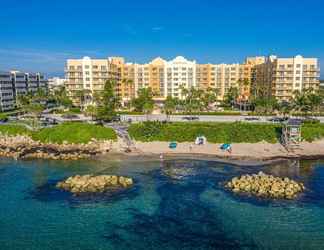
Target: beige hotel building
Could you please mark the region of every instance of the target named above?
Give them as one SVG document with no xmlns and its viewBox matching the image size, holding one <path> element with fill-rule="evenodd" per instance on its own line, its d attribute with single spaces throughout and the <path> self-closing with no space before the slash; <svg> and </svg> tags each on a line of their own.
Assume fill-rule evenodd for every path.
<svg viewBox="0 0 324 250">
<path fill-rule="evenodd" d="M 68 59 L 66 65 L 66 87 L 69 95 L 75 104 L 79 104 L 79 96 L 81 91 L 86 94 L 88 100 L 90 103 L 95 92 L 103 90 L 105 82 L 110 79 L 116 81 L 116 92 L 123 103 L 129 102 L 132 98 L 136 97 L 139 89 L 144 88 L 151 87 L 154 93 L 155 99 L 163 101 L 167 96 L 182 98 L 181 89 L 183 87 L 188 88 L 193 87 L 206 90 L 210 88 L 216 90 L 219 100 L 223 100 L 225 95 L 232 86 L 238 88 L 240 95 L 240 100 L 247 100 L 253 90 L 267 96 L 274 96 L 280 101 L 291 99 L 295 90 L 301 91 L 311 88 L 315 90 L 319 88 L 319 71 L 318 60 L 315 58 L 305 58 L 298 56 L 291 58 L 279 58 L 275 56 L 263 57 L 247 57 L 243 63 L 229 64 L 199 64 L 195 61 L 188 60 L 180 55 L 172 60 L 167 61 L 159 57 L 146 64 L 131 63 L 125 62 L 124 58 L 120 57 L 109 57 L 106 59 L 90 59 L 88 56 L 81 59 Z"/>
</svg>

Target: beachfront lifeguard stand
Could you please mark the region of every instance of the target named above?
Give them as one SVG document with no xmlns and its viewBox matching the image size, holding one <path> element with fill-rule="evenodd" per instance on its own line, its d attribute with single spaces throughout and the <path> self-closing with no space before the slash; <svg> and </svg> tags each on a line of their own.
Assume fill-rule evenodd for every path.
<svg viewBox="0 0 324 250">
<path fill-rule="evenodd" d="M 299 119 L 290 119 L 284 123 L 282 129 L 282 143 L 286 148 L 288 151 L 292 151 L 299 148 L 299 145 L 301 141 L 301 129 L 302 121 Z"/>
</svg>

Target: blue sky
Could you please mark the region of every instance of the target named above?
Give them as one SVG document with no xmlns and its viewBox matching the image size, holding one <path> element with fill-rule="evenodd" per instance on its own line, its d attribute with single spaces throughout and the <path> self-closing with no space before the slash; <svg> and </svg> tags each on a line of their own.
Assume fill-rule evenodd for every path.
<svg viewBox="0 0 324 250">
<path fill-rule="evenodd" d="M 46 73 L 50 76 L 57 75 L 63 75 L 64 66 L 66 58 L 78 58 L 84 56 L 89 56 L 95 58 L 103 58 L 114 55 L 126 57 L 127 61 L 146 62 L 157 56 L 161 56 L 167 59 L 171 59 L 177 55 L 182 55 L 190 59 L 195 59 L 200 63 L 233 63 L 243 61 L 246 56 L 276 54 L 280 56 L 292 56 L 298 54 L 310 57 L 319 57 L 322 65 L 324 65 L 324 0 L 274 0 L 270 1 L 202 0 L 162 0 L 158 1 L 138 0 L 97 0 L 93 1 L 75 0 L 0 0 L 1 5 L 0 18 L 0 70 L 15 69 L 29 71 L 41 71 Z"/>
</svg>

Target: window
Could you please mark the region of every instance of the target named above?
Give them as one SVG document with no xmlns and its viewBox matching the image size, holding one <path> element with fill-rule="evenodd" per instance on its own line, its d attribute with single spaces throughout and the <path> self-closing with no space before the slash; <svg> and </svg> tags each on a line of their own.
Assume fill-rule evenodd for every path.
<svg viewBox="0 0 324 250">
<path fill-rule="evenodd" d="M 89 69 L 91 67 L 89 65 L 85 65 L 85 69 Z"/>
<path fill-rule="evenodd" d="M 297 64 L 296 67 L 297 68 L 301 68 L 301 64 Z"/>
</svg>

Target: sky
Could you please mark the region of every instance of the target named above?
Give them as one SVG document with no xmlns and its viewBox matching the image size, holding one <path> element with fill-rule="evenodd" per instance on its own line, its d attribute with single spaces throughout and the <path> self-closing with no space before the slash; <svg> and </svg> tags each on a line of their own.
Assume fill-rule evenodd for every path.
<svg viewBox="0 0 324 250">
<path fill-rule="evenodd" d="M 95 58 L 106 58 L 110 56 L 124 56 L 128 62 L 145 63 L 160 55 L 168 60 L 180 55 L 200 63 L 241 63 L 246 56 L 269 55 L 274 54 L 284 58 L 300 54 L 306 57 L 319 57 L 320 64 L 324 65 L 324 0 L 251 0 L 247 1 L 231 0 L 161 0 L 157 1 L 147 0 L 85 0 L 0 0 L 1 7 L 0 16 L 0 71 L 7 70 L 35 71 L 45 73 L 49 76 L 63 76 L 66 58 L 81 58 L 86 55 Z"/>
</svg>

